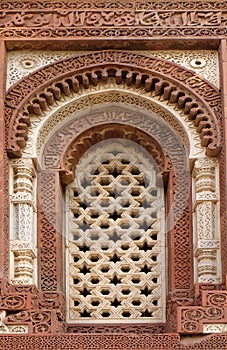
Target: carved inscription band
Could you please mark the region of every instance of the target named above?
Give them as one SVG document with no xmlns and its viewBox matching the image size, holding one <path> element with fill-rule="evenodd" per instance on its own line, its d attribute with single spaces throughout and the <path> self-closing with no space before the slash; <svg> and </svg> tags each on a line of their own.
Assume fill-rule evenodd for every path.
<svg viewBox="0 0 227 350">
<path fill-rule="evenodd" d="M 227 33 L 226 25 L 227 21 L 227 5 L 226 1 L 211 1 L 205 4 L 203 1 L 194 2 L 188 1 L 172 3 L 172 1 L 161 2 L 145 1 L 104 2 L 98 3 L 96 1 L 87 3 L 82 1 L 77 3 L 71 1 L 67 2 L 63 0 L 53 2 L 45 1 L 41 2 L 27 1 L 10 1 L 0 4 L 1 13 L 0 22 L 0 35 L 8 41 L 12 38 L 16 39 L 23 38 L 31 39 L 56 38 L 77 40 L 84 38 L 90 39 L 97 37 L 106 39 L 113 38 L 117 39 L 130 38 L 139 38 L 144 41 L 147 37 L 151 39 L 155 37 L 172 38 L 185 36 L 187 37 L 225 37 Z M 66 44 L 61 41 L 62 46 Z M 159 47 L 163 44 L 159 43 Z"/>
</svg>

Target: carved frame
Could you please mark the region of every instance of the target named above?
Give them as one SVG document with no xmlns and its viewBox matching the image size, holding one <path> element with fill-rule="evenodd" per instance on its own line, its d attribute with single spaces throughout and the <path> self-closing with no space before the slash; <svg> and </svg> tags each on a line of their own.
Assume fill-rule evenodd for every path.
<svg viewBox="0 0 227 350">
<path fill-rule="evenodd" d="M 164 44 L 165 45 L 172 45 L 172 41 L 168 39 L 174 37 L 174 39 L 176 35 L 182 35 L 188 36 L 192 35 L 192 38 L 195 38 L 198 34 L 198 38 L 204 35 L 207 36 L 207 35 L 214 39 L 213 43 L 209 42 L 211 46 L 215 47 L 217 46 L 217 42 L 215 38 L 217 34 L 225 36 L 226 34 L 224 27 L 218 22 L 217 23 L 217 27 L 210 27 L 206 25 L 202 24 L 202 29 L 188 27 L 188 24 L 186 23 L 182 26 L 180 26 L 179 30 L 176 29 L 171 31 L 172 27 L 170 24 L 170 28 L 164 29 L 166 30 L 162 29 L 160 30 L 162 31 L 156 32 L 155 39 L 156 41 L 158 37 L 162 35 L 166 36 L 167 40 Z M 29 115 L 30 111 L 32 112 L 37 111 L 38 113 L 44 108 L 46 108 L 42 106 L 47 102 L 43 101 L 35 100 L 35 103 L 29 104 L 29 106 L 31 109 L 28 114 L 24 114 L 20 115 L 21 120 L 15 122 L 16 118 L 14 120 L 12 124 L 11 125 L 11 133 L 10 138 L 13 137 L 15 142 L 14 134 L 17 140 L 14 144 L 12 148 L 10 142 L 8 138 L 8 154 L 12 157 L 16 156 L 20 156 L 20 152 L 19 148 L 24 146 L 24 142 L 26 138 L 26 127 L 29 123 Z M 21 37 L 25 38 L 23 37 L 29 38 L 29 45 L 37 48 L 40 44 L 43 45 L 42 38 L 39 45 L 38 40 L 35 44 L 35 40 L 43 35 L 43 31 L 38 29 L 34 28 L 29 32 L 26 28 L 22 28 L 15 30 L 12 31 L 13 25 L 10 25 L 10 29 L 3 29 L 1 32 L 2 37 L 7 36 L 9 39 L 10 35 L 13 38 L 17 37 L 17 39 L 16 40 L 8 39 L 10 40 L 6 39 L 8 47 L 15 47 L 26 48 L 27 43 L 26 42 L 23 44 L 19 43 Z M 210 114 L 208 120 L 212 126 L 212 131 L 218 132 L 219 128 L 216 118 L 217 116 L 219 120 L 220 125 L 221 123 L 220 100 L 220 96 L 217 91 L 206 83 L 199 78 L 194 76 L 192 80 L 194 79 L 194 87 L 192 83 L 188 90 L 192 93 L 194 93 L 193 88 L 199 93 L 202 94 L 202 90 L 208 88 L 209 92 L 212 91 L 210 97 L 210 103 L 213 99 L 214 103 L 213 105 L 211 102 L 211 108 L 212 109 L 208 108 L 209 111 L 213 110 L 216 113 L 212 113 L 212 116 L 210 120 Z M 209 348 L 213 348 L 216 343 L 221 345 L 222 346 L 223 345 L 225 340 L 221 339 L 226 337 L 222 336 L 224 337 L 218 336 L 213 336 L 213 338 L 211 337 L 206 341 L 204 341 L 204 345 L 202 343 L 201 346 L 207 346 L 206 348 L 211 347 Z M 7 99 L 7 108 L 8 114 L 6 114 L 9 121 L 9 119 L 13 120 L 11 118 L 11 114 L 9 110 L 13 110 L 14 108 L 15 115 L 19 112 L 21 112 L 23 103 L 20 103 L 23 101 L 19 101 L 19 106 L 21 107 L 17 108 L 15 108 L 16 104 L 14 106 Z M 132 31 L 129 27 L 126 32 L 120 28 L 118 28 L 118 38 L 122 35 L 127 36 L 127 40 L 131 37 L 132 39 L 141 35 L 141 32 L 139 32 L 139 35 L 135 33 L 132 33 Z M 45 308 L 48 303 L 48 294 L 51 300 L 50 304 L 52 308 L 53 306 L 53 298 L 54 300 L 53 294 L 55 293 L 50 294 L 46 293 L 47 294 L 43 297 L 45 301 L 40 302 L 39 306 L 37 307 L 42 308 L 45 303 Z M 144 37 L 152 35 L 152 33 L 155 33 L 156 28 L 152 28 L 152 31 L 149 27 L 149 32 L 147 28 L 143 28 L 143 36 L 142 43 L 147 45 L 148 41 L 144 40 Z M 216 2 L 209 2 L 209 3 L 205 5 L 214 12 L 215 19 L 216 17 L 219 22 L 218 16 L 218 12 L 220 9 L 216 7 L 215 6 Z M 3 293 L 12 293 L 12 289 L 17 287 L 9 287 L 6 283 L 4 284 L 4 280 L 2 280 L 3 286 L 1 290 L 3 295 L 5 294 Z M 50 38 L 52 38 L 61 37 L 60 33 L 56 29 L 52 30 L 48 29 L 48 34 Z M 175 336 L 173 343 L 171 343 L 169 339 L 168 342 L 168 346 L 167 344 L 168 349 L 173 348 L 177 348 L 177 347 L 179 343 L 179 338 Z M 71 28 L 69 28 L 66 32 L 67 39 L 72 39 L 73 42 L 73 37 L 75 36 L 76 32 L 76 31 Z M 214 155 L 218 154 L 220 150 L 219 146 L 221 145 L 221 137 L 218 133 L 216 134 L 214 133 L 218 140 L 218 145 L 215 152 L 209 155 Z M 182 290 L 177 296 L 177 294 L 173 296 L 172 301 L 174 300 L 178 302 L 179 304 L 179 300 L 184 300 L 184 295 Z M 23 319 L 28 321 L 29 319 L 29 322 L 32 318 L 34 323 L 35 316 L 34 318 L 29 312 L 26 317 L 22 315 L 18 315 L 18 319 L 22 318 Z M 31 294 L 35 300 L 38 292 L 32 287 L 27 287 L 28 293 L 32 293 Z M 60 315 L 59 308 L 59 303 L 58 305 L 60 298 L 58 293 L 57 300 L 58 300 L 55 306 L 58 314 L 58 318 L 59 323 L 60 325 L 61 316 L 59 316 Z M 57 88 L 52 86 L 53 88 L 53 92 L 52 97 L 50 94 L 49 96 L 50 102 L 52 99 L 53 94 L 55 96 L 53 97 L 58 99 L 58 92 L 59 92 Z M 156 338 L 154 343 L 145 343 L 141 345 L 145 348 L 148 346 L 158 346 L 158 339 Z M 190 11 L 192 11 L 184 7 L 183 3 L 179 3 L 179 10 L 183 10 L 187 12 L 187 16 L 190 15 Z M 91 38 L 92 36 L 92 32 L 90 28 L 84 30 L 84 27 L 83 29 L 86 37 L 86 35 Z M 57 330 L 53 327 L 54 323 L 56 326 L 56 321 L 53 315 L 52 316 L 51 320 L 52 327 L 51 331 L 54 332 Z M 212 152 L 213 152 L 213 148 L 211 145 L 213 140 L 211 140 L 209 137 L 209 141 L 204 143 L 204 147 L 208 145 L 208 150 L 211 146 Z M 11 102 L 16 97 L 19 91 L 17 89 L 13 91 L 16 93 L 11 95 Z M 46 338 L 45 340 L 43 336 L 35 343 L 35 344 L 39 343 L 39 347 L 43 340 L 44 341 L 51 338 Z M 102 30 L 98 32 L 105 36 L 109 35 L 108 30 L 106 30 L 106 31 L 102 29 Z M 168 6 L 170 6 L 170 2 L 169 4 L 160 3 L 161 7 L 165 5 L 164 9 L 169 10 Z M 25 8 L 30 6 L 33 3 L 30 1 L 28 2 L 24 2 L 24 4 Z M 162 81 L 160 89 L 162 90 L 168 85 L 164 85 L 166 84 L 166 79 L 164 83 Z M 188 100 L 187 101 L 188 96 L 183 95 L 183 105 L 186 105 L 185 104 Z M 196 124 L 198 121 L 198 130 L 200 130 L 204 128 L 200 125 L 200 121 L 197 118 Z M 152 1 L 150 4 L 149 2 L 149 10 L 153 9 L 155 5 Z M 179 102 L 179 95 L 177 96 L 177 100 L 176 102 L 178 107 L 181 107 L 181 102 Z M 16 135 L 14 133 L 14 131 L 12 131 L 16 125 L 19 126 L 16 133 Z M 201 105 L 207 107 L 209 103 L 209 101 L 203 101 L 205 103 Z M 11 341 L 9 336 L 8 338 L 5 338 L 7 345 Z M 165 343 L 165 339 L 160 337 L 161 344 Z M 42 5 L 43 4 L 38 4 L 39 10 L 43 10 Z M 83 76 L 82 80 L 84 81 L 81 83 L 86 85 L 86 78 L 85 76 L 85 80 Z M 24 293 L 26 289 L 26 287 L 21 287 L 21 291 Z M 69 48 L 72 43 L 68 44 L 67 45 L 65 41 L 65 47 Z M 60 90 L 63 90 L 65 94 L 64 88 L 64 84 L 62 84 Z M 189 112 L 190 117 L 194 120 L 194 115 L 190 113 Z M 100 346 L 104 346 L 100 338 L 99 342 Z M 82 47 L 84 47 L 82 42 L 82 40 L 80 44 L 78 40 L 78 44 Z M 186 297 L 186 304 L 192 302 L 191 300 L 189 301 Z M 108 41 L 108 40 L 102 44 L 103 46 L 107 45 Z M 204 100 L 206 93 L 200 100 L 200 102 Z M 154 92 L 158 91 L 159 87 L 155 87 Z M 23 341 L 22 338 L 18 342 L 17 346 Z M 31 79 L 29 77 L 28 82 L 32 83 L 32 76 Z M 24 97 L 27 103 L 28 99 L 27 96 L 22 96 Z M 182 81 L 179 77 L 175 80 L 182 82 Z M 195 4 L 196 8 L 199 4 L 200 3 L 196 2 Z M 43 308 L 41 314 L 44 315 L 45 313 Z M 53 47 L 57 47 L 58 45 L 53 43 Z M 187 82 L 183 81 L 183 86 L 186 84 L 187 86 Z M 76 337 L 74 337 L 72 341 L 74 342 L 76 341 Z M 33 90 L 32 93 L 37 93 L 37 90 Z M 20 129 L 21 131 L 19 136 L 17 133 Z M 16 292 L 17 294 L 20 289 L 19 286 Z M 194 107 L 201 107 L 200 103 L 199 106 L 197 105 L 192 107 Z M 47 174 L 51 177 L 53 177 L 53 174 Z M 32 343 L 28 346 L 32 347 L 34 343 Z M 48 99 L 45 95 L 44 100 L 48 100 Z M 10 6 L 15 5 L 15 1 L 13 4 L 10 4 Z M 67 92 L 67 87 L 65 84 L 65 89 Z M 204 288 L 209 288 L 209 286 L 204 286 Z M 118 346 L 115 342 L 113 346 Z M 66 342 L 66 337 L 65 335 L 64 342 Z M 193 39 L 191 42 L 193 48 Z M 122 342 L 122 337 L 117 340 L 121 339 L 120 342 Z M 180 317 L 179 324 L 181 323 L 181 319 Z M 33 342 L 36 340 L 30 340 L 29 341 Z M 202 45 L 202 41 L 200 41 L 200 45 Z M 201 135 L 203 140 L 203 132 Z M 192 7 L 195 6 L 193 2 Z M 116 40 L 116 42 L 116 47 L 118 44 Z M 183 94 L 185 92 L 184 88 L 183 90 Z M 218 338 L 216 342 L 215 337 Z M 77 29 L 77 34 L 79 34 L 78 30 Z M 44 175 L 43 181 L 46 181 L 44 180 L 45 176 Z M 56 180 L 53 181 L 54 185 Z M 81 344 L 83 344 L 82 340 L 81 339 Z M 66 7 L 66 3 L 62 3 L 65 5 Z M 215 286 L 211 286 L 212 289 Z M 155 13 L 157 13 L 156 10 L 155 8 Z M 32 38 L 32 35 L 34 39 L 30 39 Z M 142 77 L 142 83 L 143 81 L 144 77 L 143 79 Z M 168 93 L 171 95 L 170 91 Z M 213 130 L 213 128 L 214 124 L 215 126 Z M 141 84 L 141 81 L 138 83 Z M 21 88 L 18 85 L 19 89 Z M 213 115 L 216 114 L 216 117 Z M 63 331 L 63 328 L 60 330 Z M 79 30 L 81 31 L 81 27 Z M 114 63 L 118 63 L 120 62 L 116 62 Z M 136 73 L 139 75 L 137 71 Z M 167 81 L 169 83 L 168 78 Z M 226 321 L 226 317 L 225 315 L 225 319 Z M 26 339 L 28 340 L 28 336 Z M 32 337 L 29 338 L 30 339 L 32 339 Z M 90 39 L 92 40 L 95 38 Z M 56 82 L 55 80 L 52 81 Z M 197 103 L 197 99 L 196 102 L 194 103 Z M 43 247 L 46 249 L 48 248 Z M 145 9 L 148 10 L 148 8 Z M 203 29 L 206 28 L 206 30 Z M 190 30 L 190 32 L 187 31 Z M 176 45 L 178 45 L 177 42 Z M 184 45 L 187 46 L 187 44 Z M 140 80 L 140 78 L 137 79 Z M 190 102 L 192 102 L 191 99 Z M 58 244 L 55 245 L 58 246 Z M 128 338 L 127 341 L 129 341 Z M 202 2 L 201 5 L 202 7 Z M 155 43 L 154 46 L 155 48 Z M 131 63 L 132 65 L 132 60 Z M 64 80 L 63 83 L 65 82 Z M 50 319 L 49 317 L 48 320 Z M 141 342 L 141 337 L 140 340 Z M 128 342 L 127 345 L 129 344 Z"/>
</svg>

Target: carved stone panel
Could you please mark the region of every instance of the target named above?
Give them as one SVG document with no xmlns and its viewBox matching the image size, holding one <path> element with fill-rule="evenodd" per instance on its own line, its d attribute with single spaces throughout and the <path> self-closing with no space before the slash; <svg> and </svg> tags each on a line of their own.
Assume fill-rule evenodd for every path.
<svg viewBox="0 0 227 350">
<path fill-rule="evenodd" d="M 116 139 L 111 139 L 97 144 L 87 151 L 81 159 L 76 169 L 75 181 L 68 187 L 66 204 L 69 211 L 66 218 L 67 226 L 68 255 L 67 276 L 67 301 L 68 317 L 70 322 L 104 322 L 108 321 L 115 322 L 163 322 L 165 318 L 165 296 L 167 286 L 165 280 L 165 225 L 163 188 L 161 186 L 159 170 L 152 157 L 148 155 L 147 151 L 132 141 Z"/>
</svg>

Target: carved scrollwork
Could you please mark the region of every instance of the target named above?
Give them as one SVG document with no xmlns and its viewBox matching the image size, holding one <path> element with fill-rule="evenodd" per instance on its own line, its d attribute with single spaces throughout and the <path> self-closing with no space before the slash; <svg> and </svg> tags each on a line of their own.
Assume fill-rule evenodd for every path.
<svg viewBox="0 0 227 350">
<path fill-rule="evenodd" d="M 207 309 L 206 312 L 207 319 L 212 319 L 210 320 L 214 319 L 216 320 L 222 318 L 224 313 L 222 309 L 222 308 L 215 307 L 211 307 Z"/>
<path fill-rule="evenodd" d="M 207 323 L 214 322 L 226 322 L 227 317 L 226 312 L 226 308 L 215 306 L 217 307 L 211 306 L 202 306 L 198 307 L 192 306 L 187 308 L 181 307 L 178 308 L 178 314 L 179 320 L 178 329 L 180 333 L 203 333 L 203 326 Z"/>
<path fill-rule="evenodd" d="M 222 306 L 226 306 L 227 304 L 227 293 L 223 292 L 217 293 L 208 293 L 207 298 L 207 304 L 210 305 L 210 304 L 216 306 L 220 307 Z"/>
<path fill-rule="evenodd" d="M 25 300 L 24 296 L 20 296 L 17 295 L 13 296 L 9 296 L 4 299 L 4 306 L 8 309 L 22 309 L 25 305 Z"/>
<path fill-rule="evenodd" d="M 5 320 L 6 320 L 6 323 L 14 322 L 30 322 L 32 325 L 32 333 L 50 333 L 51 331 L 51 326 L 54 313 L 51 313 L 51 311 L 43 310 L 40 310 L 36 311 L 23 311 L 13 314 L 7 316 Z"/>
<path fill-rule="evenodd" d="M 0 309 L 3 310 L 19 310 L 28 308 L 30 304 L 30 301 L 27 294 L 18 294 L 14 293 L 16 294 L 11 294 L 7 296 L 8 295 L 2 296 L 0 298 Z"/>
<path fill-rule="evenodd" d="M 8 11 L 17 9 L 18 11 L 23 10 L 33 10 L 37 9 L 42 10 L 55 9 L 70 9 L 68 10 L 77 9 L 77 10 L 84 9 L 117 9 L 123 9 L 127 8 L 131 9 L 135 8 L 139 10 L 149 10 L 153 9 L 166 11 L 171 10 L 180 10 L 191 11 L 196 9 L 201 10 L 219 10 L 227 5 L 226 1 L 219 2 L 215 1 L 207 1 L 206 4 L 202 1 L 191 2 L 185 1 L 181 1 L 174 4 L 171 0 L 155 2 L 151 1 L 152 0 L 146 1 L 142 0 L 138 2 L 126 0 L 122 3 L 123 2 L 117 0 L 113 1 L 109 1 L 104 3 L 102 1 L 101 5 L 94 0 L 92 0 L 88 3 L 84 1 L 80 1 L 75 3 L 73 0 L 54 0 L 50 2 L 46 1 L 24 0 L 23 2 L 18 1 L 9 0 L 0 5 L 0 9 L 4 11 L 8 10 Z"/>
<path fill-rule="evenodd" d="M 195 309 L 187 311 L 185 313 L 185 318 L 190 320 L 194 320 L 198 321 L 198 320 L 202 319 L 203 315 L 203 312 L 198 309 L 194 310 Z"/>
<path fill-rule="evenodd" d="M 193 333 L 197 331 L 198 329 L 198 323 L 193 321 L 188 321 L 184 323 L 183 326 L 184 330 L 190 333 Z"/>
</svg>

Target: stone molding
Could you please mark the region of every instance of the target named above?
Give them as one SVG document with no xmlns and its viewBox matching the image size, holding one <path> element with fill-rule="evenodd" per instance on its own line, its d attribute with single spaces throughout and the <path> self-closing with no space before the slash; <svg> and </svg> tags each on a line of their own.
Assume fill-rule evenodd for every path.
<svg viewBox="0 0 227 350">
<path fill-rule="evenodd" d="M 1 310 L 5 310 L 4 317 L 1 322 L 7 327 L 10 325 L 19 326 L 21 325 L 28 326 L 28 333 L 42 338 L 48 336 L 50 341 L 50 350 L 52 345 L 56 348 L 56 344 L 52 338 L 53 334 L 61 337 L 63 343 L 68 336 L 73 336 L 78 342 L 82 333 L 86 343 L 78 343 L 80 349 L 84 347 L 89 348 L 89 340 L 92 334 L 95 335 L 102 333 L 102 339 L 109 339 L 109 337 L 115 337 L 117 332 L 118 336 L 127 335 L 137 336 L 138 341 L 142 341 L 146 336 L 142 332 L 150 333 L 150 339 L 163 341 L 166 330 L 160 323 L 158 331 L 157 325 L 143 325 L 139 324 L 131 325 L 117 325 L 109 324 L 107 329 L 105 325 L 85 325 L 81 324 L 75 325 L 66 325 L 64 317 L 64 298 L 61 293 L 55 292 L 39 292 L 36 287 L 32 285 L 28 286 L 11 285 L 4 279 L 0 279 L 0 304 Z M 177 307 L 178 311 L 178 331 L 182 334 L 205 334 L 207 325 L 220 325 L 225 331 L 227 323 L 227 289 L 218 290 L 218 285 L 206 284 L 196 284 L 197 296 L 197 300 L 200 300 L 199 304 L 192 306 Z M 224 335 L 208 336 L 199 341 L 195 347 L 182 344 L 182 349 L 191 349 L 196 348 L 203 349 L 211 349 L 215 349 L 214 344 L 221 342 Z M 5 340 L 5 344 L 9 344 L 10 338 L 4 337 L 0 334 L 1 341 Z M 203 343 L 207 345 L 207 347 L 202 347 Z M 17 344 L 21 344 L 19 339 Z M 163 344 L 159 349 L 163 349 Z M 153 332 L 156 333 L 153 338 Z M 114 349 L 118 349 L 117 345 Z M 197 347 L 201 344 L 201 347 Z"/>
<path fill-rule="evenodd" d="M 104 349 L 116 350 L 125 349 L 134 349 L 145 350 L 150 349 L 159 350 L 180 350 L 179 345 L 179 336 L 176 334 L 163 334 L 154 335 L 146 334 L 142 335 L 136 334 L 119 334 L 75 334 L 55 335 L 29 335 L 25 336 L 17 335 L 18 337 L 6 336 L 2 339 L 0 335 L 0 340 L 7 348 L 11 345 L 11 349 L 18 349 L 22 347 L 23 350 L 36 349 L 40 350 L 45 348 L 48 343 L 48 349 L 53 350 L 57 349 L 60 345 L 61 350 L 71 350 Z"/>
</svg>

